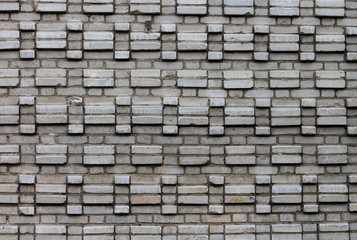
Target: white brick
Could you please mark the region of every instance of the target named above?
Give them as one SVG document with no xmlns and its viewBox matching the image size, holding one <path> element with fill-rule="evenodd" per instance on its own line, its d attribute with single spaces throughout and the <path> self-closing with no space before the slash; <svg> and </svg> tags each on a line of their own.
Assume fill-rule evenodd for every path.
<svg viewBox="0 0 357 240">
<path fill-rule="evenodd" d="M 299 7 L 300 1 L 301 0 L 271 0 L 270 1 L 269 0 L 270 6 L 287 7 Z"/>
<path fill-rule="evenodd" d="M 40 154 L 66 154 L 67 152 L 67 145 L 37 145 L 36 148 L 36 152 Z"/>
<path fill-rule="evenodd" d="M 160 146 L 156 146 L 138 145 L 134 145 L 136 146 L 132 146 L 132 153 L 135 154 L 161 154 L 162 152 L 162 147 Z"/>
<path fill-rule="evenodd" d="M 79 175 L 71 175 L 73 176 L 68 176 L 67 179 L 68 184 L 82 184 L 83 180 L 83 177 Z"/>
<path fill-rule="evenodd" d="M 114 212 L 117 214 L 129 214 L 130 210 L 130 207 L 125 205 L 116 205 L 114 209 Z"/>
<path fill-rule="evenodd" d="M 301 185 L 292 185 L 294 184 L 289 185 L 275 184 L 272 187 L 272 193 L 279 194 L 287 194 L 296 193 L 300 193 L 302 192 L 302 188 Z"/>
<path fill-rule="evenodd" d="M 226 154 L 236 154 L 240 155 L 249 154 L 255 154 L 255 146 L 225 146 Z"/>
<path fill-rule="evenodd" d="M 161 27 L 161 32 L 166 33 L 172 33 L 176 32 L 176 24 L 162 24 Z"/>
<path fill-rule="evenodd" d="M 67 25 L 67 29 L 71 31 L 82 31 L 82 22 L 68 22 Z"/>
<path fill-rule="evenodd" d="M 225 193 L 228 194 L 251 194 L 255 193 L 255 186 L 253 185 L 241 185 L 237 186 L 225 186 Z"/>
<path fill-rule="evenodd" d="M 341 184 L 323 184 L 318 186 L 318 191 L 321 193 L 348 193 L 348 189 L 347 185 Z"/>
<path fill-rule="evenodd" d="M 20 58 L 25 59 L 34 59 L 35 57 L 35 51 L 33 50 L 20 50 Z"/>
<path fill-rule="evenodd" d="M 84 234 L 88 235 L 93 234 L 107 234 L 114 233 L 114 226 L 106 226 L 100 225 L 102 226 L 84 226 L 83 229 Z"/>
<path fill-rule="evenodd" d="M 209 24 L 208 27 L 208 32 L 211 33 L 219 33 L 223 31 L 223 25 L 219 24 Z"/>
<path fill-rule="evenodd" d="M 84 153 L 87 154 L 114 154 L 115 147 L 112 145 L 104 145 L 102 146 L 84 146 Z"/>
<path fill-rule="evenodd" d="M 302 232 L 302 228 L 301 224 L 273 224 L 272 227 L 272 232 L 279 233 L 291 233 L 295 232 L 298 233 Z"/>
<path fill-rule="evenodd" d="M 316 6 L 319 7 L 333 7 L 331 8 L 345 7 L 345 0 L 316 0 Z"/>
<path fill-rule="evenodd" d="M 130 176 L 126 176 L 125 175 L 121 176 L 115 176 L 115 184 L 122 185 L 126 185 L 130 184 Z"/>
<path fill-rule="evenodd" d="M 67 208 L 67 214 L 70 215 L 81 215 L 83 213 L 82 206 L 80 205 L 68 205 Z"/>
<path fill-rule="evenodd" d="M 130 57 L 130 52 L 128 51 L 115 51 L 115 59 L 121 60 L 122 59 L 129 59 Z"/>
<path fill-rule="evenodd" d="M 162 59 L 163 60 L 176 60 L 177 58 L 177 53 L 173 51 L 168 51 L 164 52 L 165 51 L 161 52 L 162 56 L 161 55 Z"/>
<path fill-rule="evenodd" d="M 70 59 L 82 59 L 83 55 L 82 51 L 78 50 L 69 50 L 71 51 L 67 51 L 67 58 Z"/>
<path fill-rule="evenodd" d="M 115 23 L 115 30 L 118 31 L 126 32 L 130 30 L 130 24 L 128 23 Z"/>
<path fill-rule="evenodd" d="M 35 233 L 40 234 L 66 234 L 66 226 L 58 225 L 36 225 L 35 229 Z"/>
</svg>

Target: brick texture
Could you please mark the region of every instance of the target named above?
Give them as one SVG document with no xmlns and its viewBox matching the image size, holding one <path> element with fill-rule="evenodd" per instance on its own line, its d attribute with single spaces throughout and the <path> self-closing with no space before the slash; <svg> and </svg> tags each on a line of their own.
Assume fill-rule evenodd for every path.
<svg viewBox="0 0 357 240">
<path fill-rule="evenodd" d="M 353 0 L 82 0 L 77 1 L 55 0 L 36 0 L 32 1 L 0 0 L 0 240 L 288 240 L 357 240 L 357 2 Z"/>
</svg>

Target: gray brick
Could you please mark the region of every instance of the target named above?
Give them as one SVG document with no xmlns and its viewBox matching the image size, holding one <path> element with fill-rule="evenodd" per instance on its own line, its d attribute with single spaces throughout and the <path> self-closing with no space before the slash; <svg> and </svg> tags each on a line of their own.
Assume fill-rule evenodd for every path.
<svg viewBox="0 0 357 240">
<path fill-rule="evenodd" d="M 114 240 L 230 240 L 234 239 L 251 240 L 343 240 L 356 238 L 357 184 L 356 162 L 357 108 L 355 62 L 357 58 L 357 37 L 356 2 L 351 0 L 176 0 L 133 0 L 129 1 L 97 0 L 70 1 L 62 0 L 38 0 L 31 2 L 12 0 L 0 0 L 0 133 L 0 240 L 96 240 L 101 239 Z"/>
</svg>

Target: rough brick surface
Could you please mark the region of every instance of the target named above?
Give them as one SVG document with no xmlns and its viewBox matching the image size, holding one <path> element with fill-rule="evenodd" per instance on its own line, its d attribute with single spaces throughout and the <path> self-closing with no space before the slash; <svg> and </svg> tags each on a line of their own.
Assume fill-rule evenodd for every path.
<svg viewBox="0 0 357 240">
<path fill-rule="evenodd" d="M 0 0 L 0 240 L 268 240 L 357 240 L 357 0 L 78 0 L 36 0 L 32 1 Z"/>
</svg>

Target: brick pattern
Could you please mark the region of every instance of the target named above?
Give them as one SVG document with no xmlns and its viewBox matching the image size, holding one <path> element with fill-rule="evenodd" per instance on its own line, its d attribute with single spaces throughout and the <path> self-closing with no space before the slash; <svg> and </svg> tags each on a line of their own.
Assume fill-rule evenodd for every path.
<svg viewBox="0 0 357 240">
<path fill-rule="evenodd" d="M 38 0 L 32 1 L 0 0 L 0 240 L 148 240 L 353 240 L 357 239 L 357 64 L 357 5 L 355 0 L 86 0 L 75 1 L 57 0 Z"/>
</svg>

